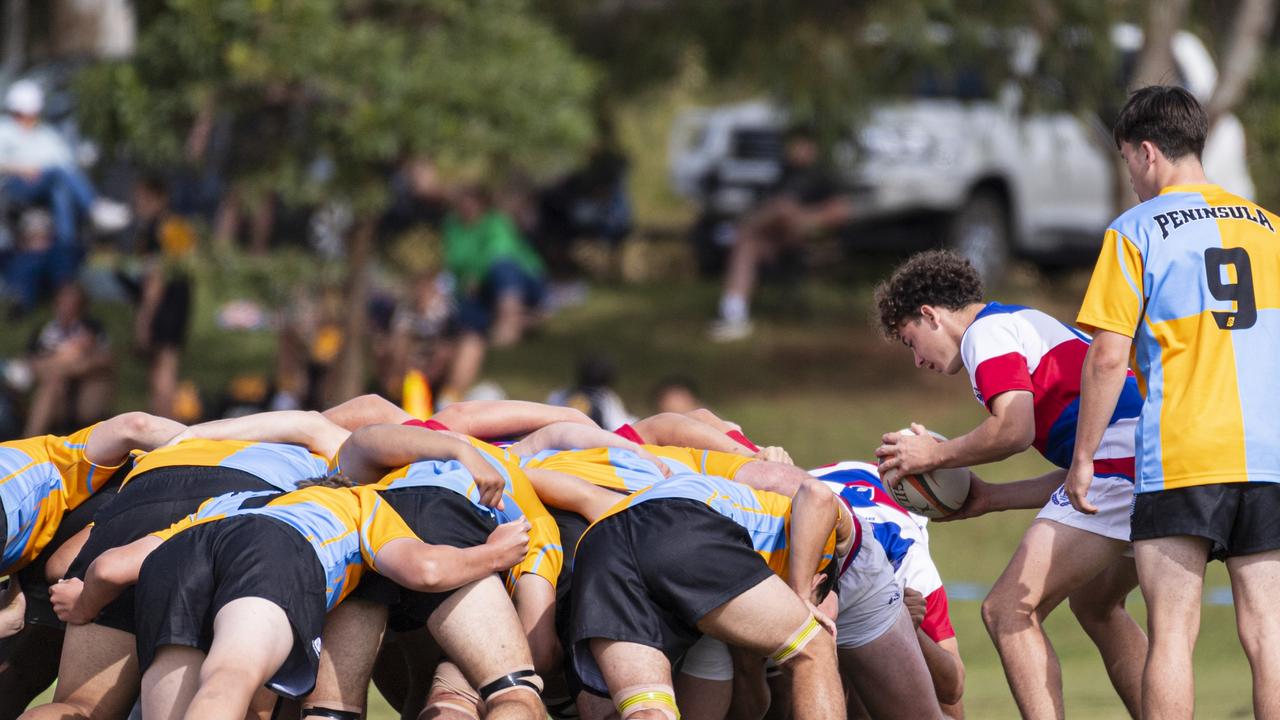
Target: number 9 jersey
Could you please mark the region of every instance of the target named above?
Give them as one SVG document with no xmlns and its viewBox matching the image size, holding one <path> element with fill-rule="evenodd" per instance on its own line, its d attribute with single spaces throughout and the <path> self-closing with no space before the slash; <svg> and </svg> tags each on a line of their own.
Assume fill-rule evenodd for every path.
<svg viewBox="0 0 1280 720">
<path fill-rule="evenodd" d="M 1109 331 L 1135 338 L 1134 365 L 1144 398 L 1137 434 L 1137 493 L 1231 482 L 1280 482 L 1280 422 L 1276 422 L 1275 407 L 1280 392 L 1280 246 L 1277 216 L 1214 185 L 1179 185 L 1165 188 L 1158 196 L 1125 212 L 1109 227 L 1077 321 L 1083 329 Z"/>
</svg>

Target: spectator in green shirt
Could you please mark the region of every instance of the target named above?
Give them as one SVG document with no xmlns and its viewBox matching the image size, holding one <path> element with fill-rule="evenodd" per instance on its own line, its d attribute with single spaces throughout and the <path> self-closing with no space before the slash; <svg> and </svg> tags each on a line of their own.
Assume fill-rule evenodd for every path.
<svg viewBox="0 0 1280 720">
<path fill-rule="evenodd" d="M 445 266 L 455 280 L 458 303 L 458 321 L 463 333 L 447 390 L 462 394 L 475 379 L 483 359 L 486 338 L 499 347 L 515 344 L 522 336 L 531 314 L 541 303 L 545 294 L 545 270 L 543 261 L 520 234 L 509 217 L 494 208 L 487 192 L 472 186 L 460 192 L 456 199 L 454 211 L 446 217 L 443 227 Z"/>
</svg>

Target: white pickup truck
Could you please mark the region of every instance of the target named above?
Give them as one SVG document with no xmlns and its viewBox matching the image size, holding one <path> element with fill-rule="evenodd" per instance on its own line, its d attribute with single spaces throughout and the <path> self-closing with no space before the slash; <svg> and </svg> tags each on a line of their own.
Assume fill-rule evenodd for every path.
<svg viewBox="0 0 1280 720">
<path fill-rule="evenodd" d="M 1025 110 L 1019 84 L 1010 82 L 990 93 L 979 78 L 956 72 L 938 82 L 923 82 L 916 94 L 879 103 L 866 113 L 857 131 L 834 147 L 830 164 L 842 186 L 856 199 L 859 219 L 844 233 L 851 247 L 897 251 L 946 243 L 968 256 L 988 279 L 998 277 L 1011 257 L 1023 257 L 1051 265 L 1093 258 L 1106 226 L 1116 214 L 1115 155 L 1108 127 L 1066 110 Z M 704 215 L 694 235 L 705 268 L 732 239 L 732 219 L 750 207 L 779 176 L 786 115 L 766 101 L 755 101 L 726 106 L 687 110 L 677 118 L 668 148 L 673 185 L 680 194 L 703 201 Z M 1252 198 L 1254 187 L 1246 164 L 1244 130 L 1237 116 L 1220 117 L 1209 135 L 1203 157 L 1209 179 L 1238 194 Z M 1202 41 L 1188 32 L 1179 32 L 1172 43 L 1178 82 L 1205 102 L 1216 84 L 1217 70 Z M 1121 68 L 1131 70 L 1143 42 L 1140 28 L 1120 24 L 1112 30 L 1112 44 L 1120 54 Z M 1048 86 L 1051 100 L 1054 79 L 1031 77 L 1036 52 L 1032 46 L 1010 60 L 1015 73 Z"/>
</svg>

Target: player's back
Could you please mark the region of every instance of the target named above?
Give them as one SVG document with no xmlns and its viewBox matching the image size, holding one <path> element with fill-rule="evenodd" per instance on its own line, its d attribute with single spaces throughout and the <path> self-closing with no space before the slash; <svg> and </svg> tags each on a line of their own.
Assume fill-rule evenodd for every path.
<svg viewBox="0 0 1280 720">
<path fill-rule="evenodd" d="M 1280 248 L 1276 236 L 1277 218 L 1255 204 L 1212 185 L 1167 187 L 1160 195 L 1129 210 L 1112 225 L 1080 315 L 1081 324 L 1135 336 L 1137 368 L 1146 399 L 1138 432 L 1141 491 L 1245 480 L 1280 481 L 1280 426 L 1274 422 L 1274 400 L 1280 396 L 1280 376 L 1272 366 L 1280 350 Z"/>
</svg>

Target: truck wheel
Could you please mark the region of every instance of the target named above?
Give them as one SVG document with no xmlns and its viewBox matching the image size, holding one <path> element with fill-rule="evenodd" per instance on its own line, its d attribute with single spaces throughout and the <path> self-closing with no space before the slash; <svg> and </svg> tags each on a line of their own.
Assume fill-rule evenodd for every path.
<svg viewBox="0 0 1280 720">
<path fill-rule="evenodd" d="M 998 193 L 988 190 L 979 190 L 970 197 L 966 204 L 951 219 L 947 242 L 949 247 L 965 257 L 975 266 L 985 284 L 997 283 L 1004 275 L 1010 259 L 1010 231 L 1005 201 Z"/>
</svg>

